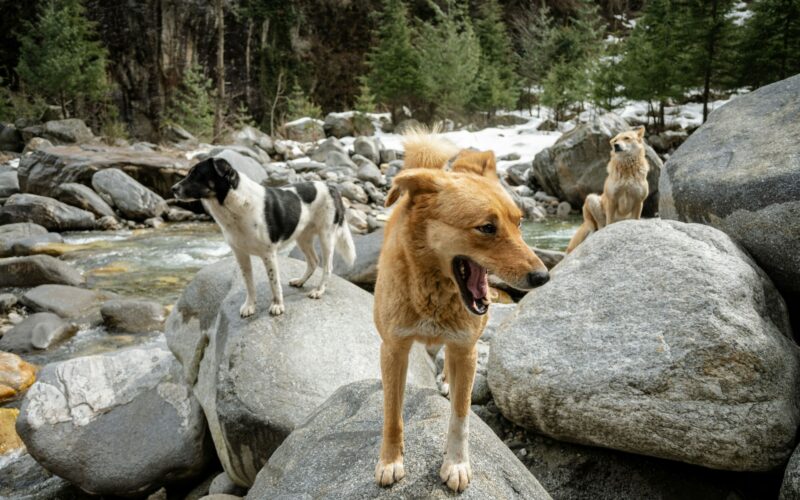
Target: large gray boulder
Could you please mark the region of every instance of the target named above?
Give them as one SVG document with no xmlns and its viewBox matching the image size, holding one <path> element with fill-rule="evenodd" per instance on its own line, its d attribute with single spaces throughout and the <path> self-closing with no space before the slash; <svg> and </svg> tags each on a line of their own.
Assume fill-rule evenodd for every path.
<svg viewBox="0 0 800 500">
<path fill-rule="evenodd" d="M 110 216 L 115 218 L 115 213 L 112 207 L 102 199 L 99 195 L 86 185 L 75 183 L 67 183 L 59 186 L 55 194 L 56 199 L 69 205 L 74 206 L 93 213 L 98 217 Z"/>
<path fill-rule="evenodd" d="M 7 165 L 0 165 L 0 201 L 5 199 L 19 192 L 19 185 L 17 169 Z"/>
<path fill-rule="evenodd" d="M 156 302 L 140 299 L 132 299 L 113 299 L 103 304 L 100 310 L 103 321 L 109 330 L 131 333 L 143 333 L 163 330 L 166 318 L 164 306 Z"/>
<path fill-rule="evenodd" d="M 324 118 L 323 129 L 326 136 L 338 138 L 349 136 L 355 136 L 355 132 L 351 114 L 345 113 L 330 113 Z"/>
<path fill-rule="evenodd" d="M 364 380 L 344 386 L 336 392 L 287 438 L 261 471 L 246 498 L 251 499 L 282 498 L 336 499 L 343 498 L 449 498 L 453 495 L 438 477 L 450 411 L 450 403 L 434 390 L 407 386 L 404 405 L 405 465 L 406 477 L 391 487 L 383 489 L 374 482 L 374 467 L 379 455 L 383 414 L 383 394 L 380 380 Z M 535 478 L 486 424 L 473 414 L 470 418 L 470 445 L 473 479 L 468 488 L 457 497 L 464 499 L 516 498 L 534 500 L 551 498 Z"/>
<path fill-rule="evenodd" d="M 752 93 L 737 97 L 711 114 L 708 119 L 669 159 L 661 175 L 659 186 L 661 193 L 660 209 L 662 217 L 711 225 L 727 233 L 746 248 L 782 291 L 800 295 L 800 253 L 797 248 L 800 235 L 800 127 L 797 111 L 800 107 L 800 74 L 791 78 L 763 87 Z"/>
<path fill-rule="evenodd" d="M 372 137 L 366 137 L 362 136 L 355 139 L 353 145 L 355 154 L 363 156 L 375 164 L 379 164 L 381 160 L 380 151 L 382 149 L 382 145 L 379 139 Z"/>
<path fill-rule="evenodd" d="M 533 161 L 532 175 L 529 180 L 537 184 L 549 194 L 555 196 L 560 200 L 567 201 L 574 207 L 581 207 L 586 196 L 591 193 L 602 193 L 611 151 L 610 139 L 619 133 L 631 129 L 625 120 L 613 113 L 607 113 L 577 127 L 561 136 L 553 146 L 537 154 Z M 651 168 L 648 174 L 649 195 L 645 202 L 644 215 L 653 215 L 658 209 L 659 176 L 662 163 L 658 156 L 650 146 L 646 146 L 646 157 Z"/>
<path fill-rule="evenodd" d="M 385 231 L 381 228 L 366 235 L 353 235 L 353 239 L 356 250 L 356 260 L 352 266 L 347 266 L 338 254 L 335 254 L 333 272 L 337 275 L 367 290 L 373 290 L 377 277 L 377 265 Z M 290 257 L 298 259 L 306 260 L 300 248 L 296 248 L 290 253 Z M 319 243 L 315 241 L 315 249 L 320 255 Z M 319 279 L 318 276 L 311 278 L 310 283 L 314 283 L 313 279 Z"/>
<path fill-rule="evenodd" d="M 25 222 L 31 222 L 42 226 L 49 230 L 58 231 L 80 230 L 93 229 L 95 224 L 95 217 L 92 213 L 66 204 L 51 198 L 30 194 L 13 194 L 0 210 L 0 224 L 5 224 Z"/>
<path fill-rule="evenodd" d="M 10 224 L 0 225 L 0 257 L 4 257 L 12 255 L 12 249 L 15 243 L 31 238 L 41 237 L 49 233 L 47 229 L 37 224 L 31 223 L 12 223 Z"/>
<path fill-rule="evenodd" d="M 556 438 L 728 470 L 769 470 L 782 464 L 791 453 L 800 418 L 800 353 L 791 336 L 786 305 L 765 273 L 723 233 L 707 226 L 660 220 L 618 222 L 594 234 L 552 270 L 550 283 L 529 293 L 520 303 L 518 312 L 493 339 L 488 371 L 490 388 L 503 415 L 518 424 Z"/>
<path fill-rule="evenodd" d="M 795 500 L 800 499 L 800 448 L 798 446 L 792 454 L 784 472 L 783 481 L 780 489 L 779 498 L 781 500 Z"/>
<path fill-rule="evenodd" d="M 299 142 L 314 142 L 325 138 L 325 133 L 323 127 L 323 122 L 320 120 L 306 117 L 284 124 L 282 128 L 284 137 L 287 139 Z"/>
<path fill-rule="evenodd" d="M 44 138 L 54 144 L 62 144 L 85 143 L 91 141 L 94 137 L 92 132 L 83 120 L 72 118 L 70 119 L 56 120 L 45 122 L 44 124 L 31 126 L 22 130 L 22 135 L 25 143 L 34 137 Z"/>
<path fill-rule="evenodd" d="M 183 380 L 180 366 L 161 340 L 151 344 L 100 355 L 86 356 L 47 365 L 41 370 L 37 381 L 26 393 L 17 422 L 17 430 L 31 455 L 47 469 L 92 494 L 141 495 L 166 483 L 194 476 L 202 471 L 207 458 L 204 447 L 206 427 L 200 406 Z"/>
<path fill-rule="evenodd" d="M 23 150 L 25 143 L 20 132 L 13 124 L 7 123 L 0 123 L 0 151 L 5 151 L 20 152 Z"/>
<path fill-rule="evenodd" d="M 45 284 L 58 284 L 74 286 L 84 285 L 85 280 L 81 273 L 74 268 L 70 264 L 48 255 L 34 255 L 30 256 L 2 258 L 0 262 L 0 287 L 32 287 Z"/>
<path fill-rule="evenodd" d="M 347 155 L 347 150 L 341 142 L 335 137 L 330 137 L 319 144 L 309 151 L 309 157 L 316 162 L 325 162 L 329 153 L 335 151 L 344 155 Z"/>
<path fill-rule="evenodd" d="M 245 126 L 239 130 L 232 133 L 231 138 L 234 144 L 244 146 L 268 155 L 275 152 L 274 144 L 271 137 L 267 134 L 256 128 L 251 126 Z"/>
<path fill-rule="evenodd" d="M 267 172 L 263 166 L 257 161 L 252 158 L 247 157 L 231 149 L 225 149 L 214 154 L 214 157 L 224 159 L 236 169 L 240 173 L 246 175 L 256 182 L 261 183 L 267 179 Z"/>
<path fill-rule="evenodd" d="M 107 169 L 96 172 L 92 178 L 92 186 L 108 203 L 113 205 L 124 218 L 134 220 L 143 220 L 154 217 L 159 217 L 169 209 L 163 198 L 141 184 L 121 170 L 113 169 Z"/>
<path fill-rule="evenodd" d="M 65 285 L 52 284 L 48 285 L 40 285 L 25 292 L 21 298 L 23 304 L 35 312 L 52 312 L 64 318 L 83 321 L 93 324 L 97 324 L 101 322 L 100 309 L 103 303 L 116 297 L 112 293 L 84 289 Z"/>
<path fill-rule="evenodd" d="M 77 487 L 60 477 L 51 473 L 44 468 L 27 452 L 17 456 L 12 455 L 4 457 L 2 469 L 0 469 L 0 498 L 27 500 L 44 500 L 48 499 L 71 500 L 78 499 L 84 496 Z"/>
<path fill-rule="evenodd" d="M 47 312 L 43 312 L 30 315 L 3 335 L 0 339 L 0 350 L 16 353 L 26 353 L 38 350 L 46 349 L 74 335 L 79 328 L 76 324 L 65 321 L 55 314 Z"/>
<path fill-rule="evenodd" d="M 267 311 L 271 295 L 263 265 L 253 265 L 258 296 L 256 316 L 241 319 L 239 309 L 244 300 L 244 289 L 239 269 L 232 258 L 202 269 L 187 287 L 168 318 L 166 332 L 169 345 L 182 365 L 186 379 L 203 406 L 219 457 L 226 472 L 238 485 L 249 486 L 272 453 L 297 425 L 340 386 L 361 379 L 379 377 L 379 338 L 372 321 L 372 295 L 337 277 L 332 277 L 325 295 L 318 301 L 307 297 L 309 287 L 299 290 L 288 286 L 289 279 L 302 274 L 305 264 L 293 259 L 280 258 L 280 269 L 286 312 L 278 317 L 271 317 Z M 431 362 L 423 348 L 413 350 L 409 370 L 409 380 L 419 385 L 433 387 L 435 383 Z"/>
<path fill-rule="evenodd" d="M 18 172 L 20 188 L 23 192 L 51 196 L 62 184 L 71 183 L 90 185 L 95 172 L 111 168 L 122 170 L 142 184 L 163 197 L 171 197 L 171 187 L 185 176 L 190 166 L 189 161 L 177 153 L 159 153 L 130 147 L 124 148 L 101 146 L 84 147 L 68 146 L 38 148 L 21 158 Z"/>
</svg>

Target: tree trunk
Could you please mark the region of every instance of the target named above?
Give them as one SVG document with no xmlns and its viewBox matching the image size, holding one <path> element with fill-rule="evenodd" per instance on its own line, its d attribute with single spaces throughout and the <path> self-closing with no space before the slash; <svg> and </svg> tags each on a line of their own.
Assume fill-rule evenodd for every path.
<svg viewBox="0 0 800 500">
<path fill-rule="evenodd" d="M 225 89 L 224 47 L 224 15 L 223 0 L 215 0 L 216 4 L 217 38 L 217 56 L 216 65 L 217 91 L 213 134 L 215 141 L 221 136 L 222 132 L 224 117 Z"/>
<path fill-rule="evenodd" d="M 247 26 L 247 32 L 245 50 L 245 101 L 248 108 L 252 108 L 251 97 L 251 41 L 253 29 L 253 23 L 252 19 L 248 19 Z"/>
<path fill-rule="evenodd" d="M 712 0 L 712 26 L 709 32 L 708 39 L 706 59 L 704 73 L 703 111 L 703 122 L 707 121 L 708 113 L 708 106 L 710 91 L 711 76 L 713 68 L 713 64 L 719 28 L 719 22 L 717 18 L 718 14 L 718 0 Z"/>
<path fill-rule="evenodd" d="M 659 132 L 663 132 L 665 129 L 665 102 L 666 101 L 662 100 L 659 103 Z"/>
</svg>

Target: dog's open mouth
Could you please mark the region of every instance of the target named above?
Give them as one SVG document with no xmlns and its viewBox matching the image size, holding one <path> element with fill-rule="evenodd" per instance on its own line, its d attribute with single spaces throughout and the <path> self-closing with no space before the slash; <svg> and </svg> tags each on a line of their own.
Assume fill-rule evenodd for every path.
<svg viewBox="0 0 800 500">
<path fill-rule="evenodd" d="M 454 258 L 452 263 L 454 276 L 460 290 L 461 296 L 468 310 L 477 315 L 484 315 L 488 310 L 489 302 L 489 292 L 487 274 L 487 270 L 472 260 L 467 257 L 459 256 Z"/>
</svg>

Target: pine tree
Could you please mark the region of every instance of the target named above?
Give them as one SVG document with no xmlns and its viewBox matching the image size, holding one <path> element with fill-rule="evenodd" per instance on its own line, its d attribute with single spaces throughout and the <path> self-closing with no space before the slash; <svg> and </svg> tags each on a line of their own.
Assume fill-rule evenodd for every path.
<svg viewBox="0 0 800 500">
<path fill-rule="evenodd" d="M 322 117 L 322 109 L 310 100 L 302 89 L 299 84 L 295 82 L 286 104 L 286 120 L 290 121 L 305 117 L 315 118 L 318 119 Z"/>
<path fill-rule="evenodd" d="M 519 59 L 518 70 L 523 84 L 526 88 L 525 92 L 529 95 L 541 90 L 541 86 L 548 72 L 557 59 L 554 47 L 555 32 L 557 28 L 546 4 L 539 7 L 532 3 L 531 8 L 523 12 L 514 25 L 516 42 L 519 48 Z"/>
<path fill-rule="evenodd" d="M 448 5 L 446 12 L 437 8 L 434 22 L 427 22 L 420 27 L 417 45 L 421 60 L 420 69 L 423 93 L 430 116 L 449 117 L 463 113 L 474 93 L 479 65 L 480 47 L 469 18 L 463 8 L 452 2 Z"/>
<path fill-rule="evenodd" d="M 360 82 L 359 90 L 359 94 L 355 103 L 355 110 L 360 113 L 374 113 L 376 108 L 375 101 L 375 97 L 369 86 L 368 78 L 361 77 L 357 80 Z"/>
<path fill-rule="evenodd" d="M 181 84 L 167 110 L 167 120 L 184 128 L 199 138 L 210 139 L 213 134 L 214 112 L 214 101 L 215 95 L 211 80 L 203 75 L 202 68 L 195 64 L 186 70 Z"/>
<path fill-rule="evenodd" d="M 480 49 L 480 56 L 477 85 L 473 100 L 473 105 L 475 109 L 488 112 L 491 117 L 499 107 L 509 109 L 515 105 L 519 94 L 519 83 L 516 76 L 515 67 L 515 59 L 511 41 L 502 18 L 502 8 L 496 0 L 489 0 L 482 4 L 479 10 L 479 16 L 475 23 L 475 33 L 479 41 Z"/>
<path fill-rule="evenodd" d="M 13 119 L 11 106 L 10 93 L 9 89 L 5 86 L 1 77 L 0 79 L 0 121 Z"/>
<path fill-rule="evenodd" d="M 651 103 L 657 128 L 664 129 L 664 108 L 670 99 L 681 97 L 687 88 L 687 53 L 678 42 L 678 25 L 686 21 L 675 0 L 650 0 L 646 5 L 643 15 L 637 20 L 636 26 L 624 45 L 623 61 L 621 65 L 626 97 L 636 100 L 644 100 Z M 657 107 L 656 113 L 653 101 Z"/>
<path fill-rule="evenodd" d="M 384 105 L 391 111 L 393 120 L 397 118 L 397 112 L 401 106 L 410 104 L 418 95 L 421 84 L 419 65 L 420 60 L 411 43 L 411 31 L 408 24 L 406 7 L 402 0 L 385 0 L 382 18 L 376 33 L 377 43 L 367 56 L 369 85 L 375 94 L 378 102 Z"/>
<path fill-rule="evenodd" d="M 740 52 L 742 56 L 739 65 L 742 71 L 741 82 L 754 88 L 800 73 L 800 0 L 756 0 L 749 5 L 753 14 L 744 24 L 744 37 Z"/>
<path fill-rule="evenodd" d="M 607 110 L 614 109 L 617 99 L 621 97 L 621 89 L 625 83 L 622 77 L 620 47 L 618 43 L 611 43 L 605 47 L 603 54 L 594 62 L 590 64 L 589 75 L 590 73 L 590 100 L 595 106 Z"/>
<path fill-rule="evenodd" d="M 35 25 L 27 27 L 20 39 L 20 56 L 17 72 L 24 87 L 27 91 L 58 102 L 65 116 L 69 116 L 71 110 L 79 114 L 83 103 L 100 101 L 107 89 L 106 74 L 106 49 L 96 40 L 95 25 L 85 17 L 85 8 L 81 0 L 51 0 L 44 5 Z"/>
</svg>

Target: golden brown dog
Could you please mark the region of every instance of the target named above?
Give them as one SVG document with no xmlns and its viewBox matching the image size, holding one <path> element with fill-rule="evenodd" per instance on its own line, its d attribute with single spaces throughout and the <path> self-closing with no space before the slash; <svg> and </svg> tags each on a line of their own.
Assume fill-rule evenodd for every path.
<svg viewBox="0 0 800 500">
<path fill-rule="evenodd" d="M 588 194 L 583 206 L 583 215 L 584 221 L 570 241 L 566 251 L 570 252 L 592 233 L 608 225 L 621 220 L 640 218 L 644 201 L 648 195 L 649 189 L 647 179 L 649 165 L 646 159 L 643 139 L 645 130 L 643 126 L 636 129 L 620 133 L 611 139 L 612 153 L 607 169 L 608 175 L 604 184 L 604 189 L 602 195 Z"/>
<path fill-rule="evenodd" d="M 384 420 L 382 446 L 374 477 L 380 485 L 389 486 L 404 477 L 403 456 L 404 448 L 402 410 L 409 351 L 414 341 L 430 344 L 444 344 L 446 349 L 445 372 L 450 383 L 451 412 L 444 459 L 439 475 L 453 491 L 464 491 L 472 477 L 468 451 L 468 415 L 476 366 L 476 343 L 486 325 L 489 302 L 488 271 L 493 272 L 516 288 L 529 289 L 545 283 L 549 277 L 545 266 L 522 239 L 519 227 L 522 214 L 498 180 L 493 152 L 462 151 L 446 172 L 446 163 L 459 151 L 451 143 L 437 136 L 416 131 L 406 136 L 404 168 L 395 178 L 386 202 L 387 206 L 398 202 L 385 229 L 385 237 L 379 261 L 375 295 L 374 319 L 382 339 L 381 364 L 384 393 Z"/>
</svg>

